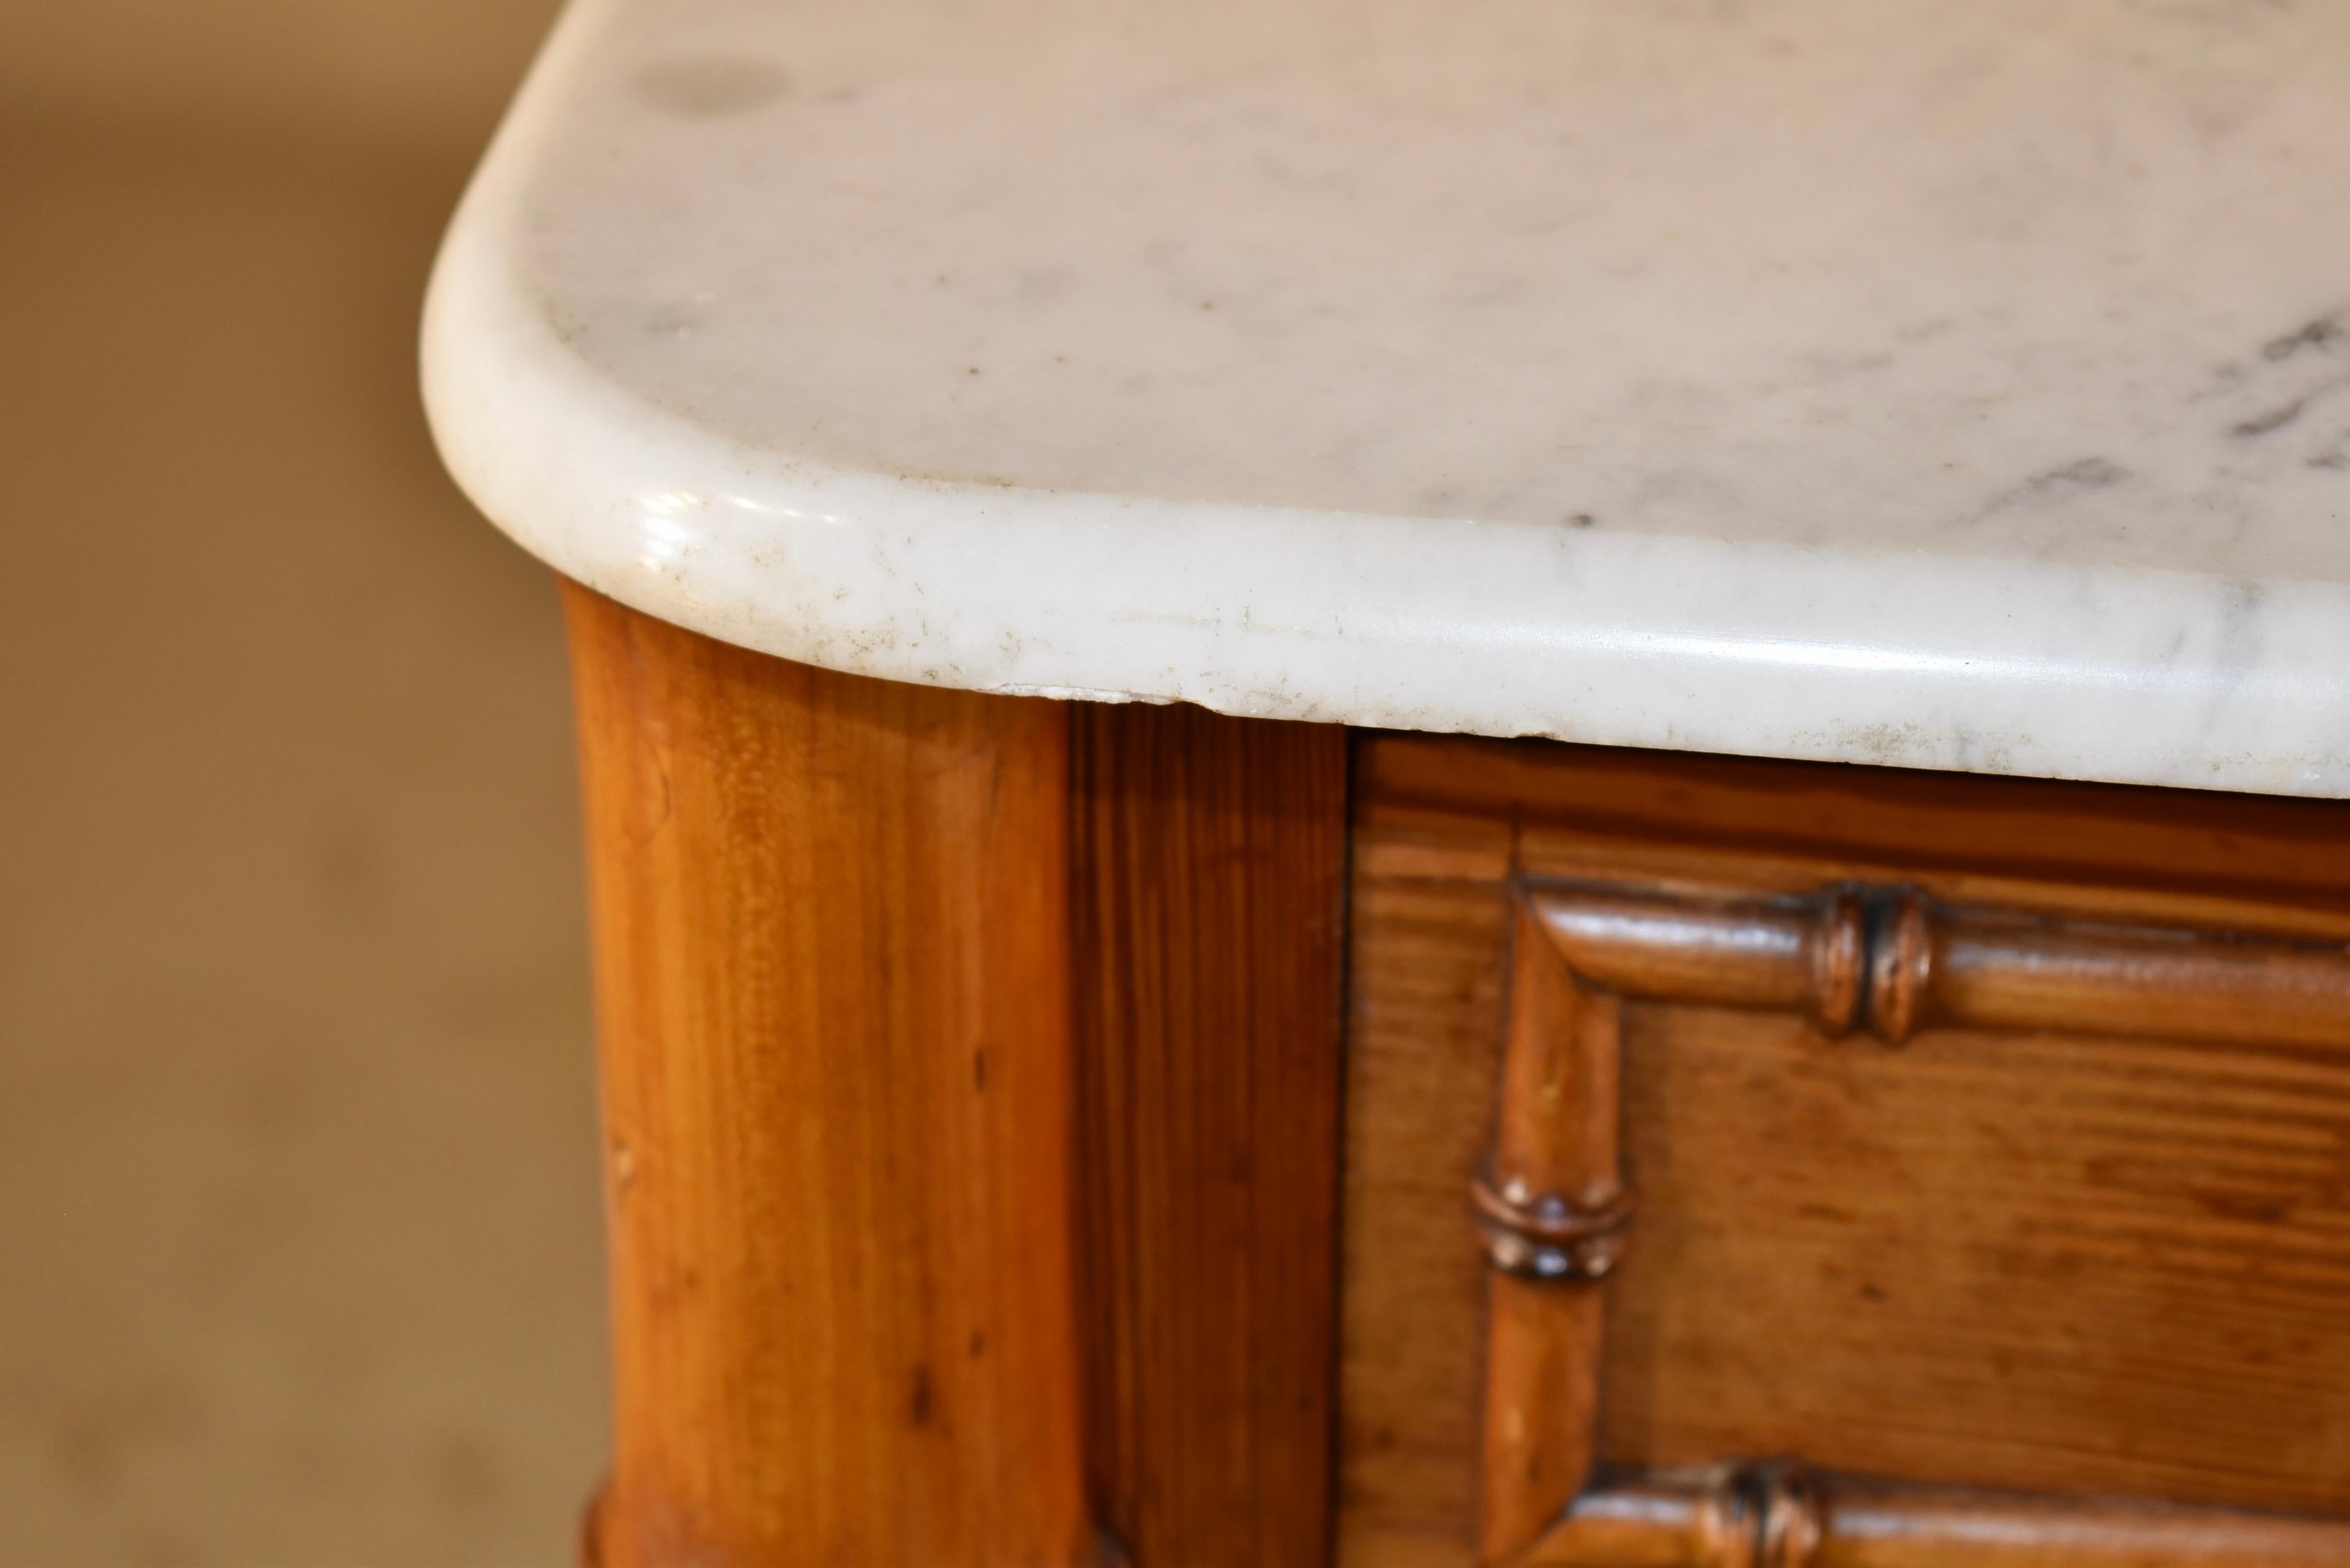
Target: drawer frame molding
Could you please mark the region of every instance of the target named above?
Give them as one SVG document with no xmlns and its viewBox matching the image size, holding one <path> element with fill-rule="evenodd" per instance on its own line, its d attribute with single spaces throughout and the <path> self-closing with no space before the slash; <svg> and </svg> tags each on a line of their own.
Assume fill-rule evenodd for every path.
<svg viewBox="0 0 2350 1568">
<path fill-rule="evenodd" d="M 1622 1011 L 1632 999 L 1797 1012 L 1832 1038 L 1863 1032 L 1897 1047 L 1923 1027 L 2063 1031 L 2230 1044 L 2338 1047 L 2350 1039 L 2350 954 L 2342 946 L 2168 927 L 2074 921 L 2028 912 L 1943 904 L 1911 886 L 1832 885 L 1806 897 L 1723 897 L 1528 878 L 1517 887 L 1500 1104 L 1491 1154 L 1470 1194 L 1491 1265 L 1480 1539 L 1487 1563 L 1669 1568 L 2143 1568 L 2350 1563 L 2350 1521 L 2137 1501 L 2033 1496 L 1885 1482 L 1812 1472 L 1794 1464 L 1731 1462 L 1695 1471 L 1619 1473 L 1597 1466 L 1596 1444 L 1607 1280 L 1630 1242 L 1637 1199 L 1621 1155 Z"/>
</svg>

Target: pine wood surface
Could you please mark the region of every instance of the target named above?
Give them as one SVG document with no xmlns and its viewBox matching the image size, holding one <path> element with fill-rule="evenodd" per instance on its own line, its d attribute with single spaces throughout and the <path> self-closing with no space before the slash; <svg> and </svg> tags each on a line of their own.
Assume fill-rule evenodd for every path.
<svg viewBox="0 0 2350 1568">
<path fill-rule="evenodd" d="M 2350 1512 L 2350 1059 L 2322 1021 L 2281 1044 L 2191 1044 L 2079 1031 L 1992 1034 L 1929 1026 L 1898 1053 L 1856 1039 L 1833 1044 L 1800 1015 L 1635 1003 L 1626 1010 L 1625 1157 L 1641 1201 L 1629 1251 L 1609 1293 L 1598 1440 L 1606 1461 L 1646 1467 L 1774 1457 L 1942 1483 Z M 2350 825 L 2341 806 L 1410 737 L 1367 737 L 1358 749 L 1348 1125 L 1340 1561 L 1351 1563 L 1461 1563 L 1474 1555 L 1485 1277 L 1464 1195 L 1492 1133 L 1512 876 L 1562 876 L 1713 898 L 1813 892 L 1849 879 L 1916 884 L 1934 900 L 2078 920 L 2157 921 L 2318 943 L 2350 935 Z M 2136 1029 L 2160 1031 L 2162 1012 L 2227 1023 L 2201 981 L 2137 995 Z"/>
<path fill-rule="evenodd" d="M 1164 710 L 993 699 L 823 673 L 698 638 L 568 587 L 590 841 L 608 1144 L 618 1428 L 613 1476 L 590 1515 L 585 1555 L 601 1563 L 1028 1564 L 1120 1558 L 1139 1568 L 1286 1568 L 1329 1555 L 1347 746 L 1344 731 Z"/>
<path fill-rule="evenodd" d="M 1231 719 L 1190 707 L 1073 707 L 1080 1249 L 1088 1356 L 1090 1471 L 1105 1524 L 1139 1568 L 1296 1568 L 1327 1560 L 1336 1305 L 1336 1223 L 1347 812 L 1347 734 L 1331 727 Z"/>
<path fill-rule="evenodd" d="M 1091 1560 L 1079 1446 L 1079 1355 L 1072 1306 L 1066 724 L 1056 704 L 869 681 L 788 664 L 696 637 L 569 587 L 588 833 L 606 1125 L 617 1420 L 613 1477 L 596 1518 L 593 1552 L 605 1564 L 1051 1564 Z"/>
<path fill-rule="evenodd" d="M 2095 885 L 2118 907 L 2181 907 L 2199 896 L 2217 909 L 2242 909 L 2247 925 L 2301 927 L 2301 907 L 2350 916 L 2340 804 L 2231 794 L 2159 789 L 1426 735 L 1365 733 L 1358 744 L 1357 790 L 1363 807 L 1380 822 L 1383 860 L 1413 843 L 1413 807 L 1429 810 L 1445 852 L 1492 868 L 1496 849 L 1507 865 L 1513 825 L 1523 831 L 1523 867 L 1538 874 L 1572 875 L 1579 845 L 1603 843 L 1620 857 L 1657 841 L 1669 863 L 1688 867 L 1690 848 L 1711 849 L 1696 875 L 1704 880 L 1774 881 L 1764 867 L 1791 860 L 1871 867 L 1929 864 L 1955 898 L 2002 882 Z"/>
</svg>

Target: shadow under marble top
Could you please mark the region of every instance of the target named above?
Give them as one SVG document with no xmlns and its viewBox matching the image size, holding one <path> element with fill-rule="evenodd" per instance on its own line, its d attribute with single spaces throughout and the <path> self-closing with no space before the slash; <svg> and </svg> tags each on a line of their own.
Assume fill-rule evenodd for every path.
<svg viewBox="0 0 2350 1568">
<path fill-rule="evenodd" d="M 781 655 L 889 678 L 1053 696 L 1190 700 L 1232 712 L 1708 750 L 2326 794 L 2350 794 L 2350 5 L 2254 6 L 2195 0 L 1712 0 L 1196 1 L 574 0 L 452 226 L 426 317 L 427 396 L 450 466 L 493 519 L 557 567 L 650 613 Z"/>
</svg>

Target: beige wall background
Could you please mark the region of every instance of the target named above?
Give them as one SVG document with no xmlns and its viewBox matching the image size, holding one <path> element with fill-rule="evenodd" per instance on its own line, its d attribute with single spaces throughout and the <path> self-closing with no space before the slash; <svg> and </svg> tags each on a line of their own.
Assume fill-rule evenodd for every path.
<svg viewBox="0 0 2350 1568">
<path fill-rule="evenodd" d="M 479 147 L 556 9 L 552 0 L 13 0 L 0 10 L 0 100 L 25 107 L 168 118 L 339 125 L 423 142 Z"/>
<path fill-rule="evenodd" d="M 432 251 L 473 159 L 551 15 L 547 0 L 13 0 L 0 6 L 0 1564 L 517 1564 L 568 1562 L 578 1506 L 603 1462 L 605 1399 L 590 1044 L 560 627 L 546 576 L 473 515 L 432 457 L 414 394 L 413 325 Z"/>
</svg>

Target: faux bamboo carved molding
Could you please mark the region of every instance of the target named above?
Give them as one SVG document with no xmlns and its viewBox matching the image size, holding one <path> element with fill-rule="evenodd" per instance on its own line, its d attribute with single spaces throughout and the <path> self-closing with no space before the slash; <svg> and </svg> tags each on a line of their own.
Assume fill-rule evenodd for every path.
<svg viewBox="0 0 2350 1568">
<path fill-rule="evenodd" d="M 2053 1498 L 1879 1482 L 1771 1466 L 1724 1466 L 1694 1472 L 1653 1473 L 1593 1487 L 1575 1499 L 1567 1514 L 1516 1561 L 1530 1568 L 2336 1568 L 2350 1558 L 2350 1526 L 2342 1521 L 2110 1500 Z"/>
<path fill-rule="evenodd" d="M 1627 998 L 1801 1012 L 1831 1036 L 1865 1031 L 1892 1046 L 1935 1024 L 2311 1046 L 2350 1043 L 2350 950 L 2178 928 L 2068 922 L 2020 912 L 1943 906 L 1912 888 L 1831 887 L 1807 898 L 1710 899 L 1616 888 L 1541 883 L 1522 888 L 1513 942 L 1509 1015 L 1495 1145 L 1471 1195 L 1492 1265 L 1481 1524 L 1483 1555 L 1492 1562 L 1743 1568 L 1879 1568 L 2041 1563 L 2059 1568 L 2350 1561 L 2350 1521 L 2274 1520 L 2254 1515 L 1837 1484 L 1843 1512 L 1797 1470 L 1723 1469 L 1700 1485 L 1686 1478 L 1637 1477 L 1595 1485 L 1595 1432 L 1606 1278 L 1628 1242 L 1634 1199 L 1619 1154 L 1621 1012 Z"/>
</svg>

